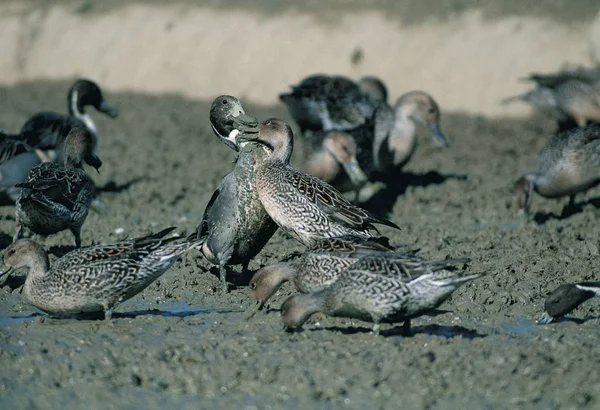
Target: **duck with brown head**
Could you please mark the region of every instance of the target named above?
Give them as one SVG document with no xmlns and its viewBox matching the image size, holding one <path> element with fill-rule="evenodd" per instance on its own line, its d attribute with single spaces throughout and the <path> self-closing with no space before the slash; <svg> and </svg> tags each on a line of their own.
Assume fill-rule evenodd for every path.
<svg viewBox="0 0 600 410">
<path fill-rule="evenodd" d="M 272 118 L 261 123 L 258 134 L 238 135 L 237 141 L 253 141 L 263 145 L 272 152 L 255 165 L 256 189 L 261 202 L 269 215 L 283 230 L 307 246 L 313 246 L 319 239 L 344 236 L 356 236 L 365 239 L 372 237 L 373 224 L 378 223 L 399 229 L 397 225 L 390 221 L 376 217 L 367 211 L 350 203 L 339 191 L 316 177 L 291 167 L 289 163 L 293 149 L 293 134 L 289 125 L 284 121 Z"/>
<path fill-rule="evenodd" d="M 72 128 L 65 142 L 65 160 L 64 165 L 51 162 L 42 163 L 32 168 L 28 174 L 25 182 L 17 184 L 16 188 L 23 188 L 16 204 L 16 211 L 17 231 L 15 235 L 15 240 L 20 238 L 23 228 L 27 228 L 36 234 L 49 235 L 68 229 L 74 234 L 76 246 L 81 247 L 80 232 L 89 210 L 94 195 L 95 187 L 93 182 L 83 169 L 83 161 L 97 170 L 102 166 L 101 160 L 94 154 L 92 136 L 85 128 Z"/>
<path fill-rule="evenodd" d="M 46 312 L 53 314 L 73 314 L 91 312 L 104 312 L 106 318 L 110 318 L 112 310 L 116 305 L 138 294 L 171 267 L 180 255 L 198 244 L 194 242 L 172 243 L 177 237 L 162 239 L 175 228 L 168 228 L 160 232 L 140 238 L 113 244 L 97 245 L 77 249 L 68 253 L 50 265 L 47 254 L 40 245 L 29 239 L 17 240 L 4 251 L 4 263 L 10 269 L 0 274 L 0 278 L 15 269 L 23 267 L 29 268 L 23 291 L 25 298 L 33 305 Z"/>
</svg>

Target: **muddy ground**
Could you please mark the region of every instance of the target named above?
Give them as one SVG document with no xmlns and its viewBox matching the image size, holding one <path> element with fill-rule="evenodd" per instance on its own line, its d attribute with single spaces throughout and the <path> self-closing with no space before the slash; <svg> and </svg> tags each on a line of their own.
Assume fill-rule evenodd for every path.
<svg viewBox="0 0 600 410">
<path fill-rule="evenodd" d="M 91 408 L 338 408 L 599 408 L 600 399 L 597 387 L 600 382 L 599 303 L 590 301 L 572 314 L 583 321 L 566 320 L 549 326 L 536 326 L 546 293 L 561 283 L 595 279 L 599 245 L 598 209 L 600 189 L 579 196 L 576 214 L 561 215 L 566 202 L 534 198 L 535 222 L 524 223 L 516 214 L 511 193 L 513 180 L 535 166 L 535 155 L 553 130 L 553 122 L 541 116 L 525 120 L 487 118 L 443 111 L 442 126 L 452 145 L 440 149 L 424 131 L 418 151 L 399 180 L 401 195 L 368 205 L 374 210 L 386 212 L 403 230 L 382 229 L 396 243 L 410 244 L 428 258 L 471 257 L 471 270 L 487 272 L 487 276 L 459 289 L 436 314 L 414 320 L 412 334 L 403 337 L 399 329 L 385 324 L 381 337 L 372 336 L 369 325 L 353 320 L 313 317 L 300 333 L 284 333 L 277 308 L 293 291 L 287 285 L 278 292 L 267 311 L 246 322 L 243 313 L 252 305 L 246 277 L 229 278 L 237 285 L 228 295 L 220 295 L 217 270 L 193 250 L 139 296 L 121 305 L 112 321 L 49 318 L 25 302 L 18 289 L 7 286 L 0 288 L 0 408 L 82 407 Z M 193 101 L 174 95 L 153 96 L 136 93 L 108 93 L 107 99 L 119 107 L 122 116 L 112 121 L 94 112 L 100 134 L 99 154 L 104 162 L 100 175 L 88 170 L 100 188 L 105 213 L 91 212 L 81 232 L 84 245 L 116 241 L 174 225 L 182 235 L 194 230 L 217 183 L 232 167 L 235 154 L 213 136 L 208 121 L 209 101 Z M 0 88 L 0 127 L 14 132 L 36 108 L 65 111 L 65 94 L 71 82 L 43 82 Z M 276 261 L 301 246 L 279 232 L 251 264 L 251 270 Z M 8 246 L 15 228 L 13 205 L 0 206 L 0 247 Z M 53 255 L 62 255 L 72 247 L 73 239 L 69 232 L 40 240 Z M 263 107 L 246 104 L 247 111 L 262 119 L 273 116 L 289 119 L 282 106 Z"/>
</svg>

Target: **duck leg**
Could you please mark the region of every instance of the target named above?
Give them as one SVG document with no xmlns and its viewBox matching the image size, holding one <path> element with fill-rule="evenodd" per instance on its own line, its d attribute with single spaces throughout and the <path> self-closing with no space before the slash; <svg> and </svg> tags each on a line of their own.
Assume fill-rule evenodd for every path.
<svg viewBox="0 0 600 410">
<path fill-rule="evenodd" d="M 402 329 L 404 336 L 406 336 L 410 335 L 411 323 L 410 319 L 406 319 L 403 324 Z"/>
<path fill-rule="evenodd" d="M 228 285 L 226 279 L 228 270 L 226 265 L 221 265 L 219 268 L 220 277 L 222 293 L 224 294 L 228 293 Z"/>
<path fill-rule="evenodd" d="M 70 229 L 73 234 L 75 238 L 75 244 L 77 248 L 80 248 L 81 246 L 81 239 L 80 234 L 81 230 L 81 226 L 77 227 L 74 227 Z"/>
<path fill-rule="evenodd" d="M 374 320 L 373 329 L 372 327 L 372 332 L 374 336 L 378 336 L 380 333 L 380 325 L 379 320 Z"/>
</svg>

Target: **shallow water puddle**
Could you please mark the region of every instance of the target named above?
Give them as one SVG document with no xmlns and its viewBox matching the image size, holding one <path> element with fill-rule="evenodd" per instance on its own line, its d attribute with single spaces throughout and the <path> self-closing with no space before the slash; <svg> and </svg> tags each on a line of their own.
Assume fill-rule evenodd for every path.
<svg viewBox="0 0 600 410">
<path fill-rule="evenodd" d="M 204 314 L 217 313 L 234 313 L 240 311 L 229 309 L 213 308 L 209 308 L 198 306 L 190 306 L 185 300 L 167 304 L 153 304 L 142 302 L 125 303 L 119 306 L 118 311 L 113 312 L 113 319 L 124 318 L 134 318 L 140 316 L 185 317 Z M 47 315 L 35 308 L 31 308 L 35 310 L 31 313 L 21 313 L 6 311 L 0 311 L 0 327 L 4 327 L 9 326 L 23 322 L 33 320 L 37 317 Z M 54 316 L 48 315 L 50 317 L 68 319 L 103 319 L 103 314 L 92 314 L 87 316 L 75 315 Z"/>
</svg>

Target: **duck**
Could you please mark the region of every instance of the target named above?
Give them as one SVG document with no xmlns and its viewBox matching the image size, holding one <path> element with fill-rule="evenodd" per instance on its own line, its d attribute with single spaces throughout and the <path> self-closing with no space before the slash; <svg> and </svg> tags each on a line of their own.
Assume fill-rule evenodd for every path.
<svg viewBox="0 0 600 410">
<path fill-rule="evenodd" d="M 368 177 L 360 166 L 357 157 L 359 150 L 356 142 L 353 136 L 346 132 L 342 131 L 318 131 L 305 139 L 303 146 L 303 158 L 304 170 L 310 174 L 328 183 L 342 191 L 359 189 L 368 181 Z"/>
<path fill-rule="evenodd" d="M 387 253 L 362 258 L 343 271 L 332 285 L 318 292 L 295 295 L 286 300 L 281 307 L 281 313 L 284 326 L 287 330 L 297 330 L 316 312 L 322 312 L 328 316 L 352 318 L 373 323 L 373 335 L 379 335 L 381 323 L 395 323 L 404 322 L 404 331 L 410 331 L 410 320 L 438 307 L 445 300 L 461 285 L 478 278 L 483 274 L 458 270 L 455 266 L 468 263 L 470 259 L 459 259 L 436 261 L 426 261 L 419 257 L 400 255 L 396 257 Z"/>
<path fill-rule="evenodd" d="M 386 219 L 380 218 L 351 203 L 337 190 L 325 182 L 290 165 L 290 160 L 293 150 L 293 133 L 290 126 L 285 121 L 273 117 L 260 124 L 258 133 L 240 134 L 235 139 L 242 142 L 253 141 L 267 147 L 271 152 L 254 166 L 255 189 L 264 208 L 269 215 L 282 230 L 306 246 L 313 246 L 319 239 L 346 236 L 355 236 L 368 239 L 374 236 L 372 231 L 378 232 L 373 224 L 382 224 L 396 229 L 400 229 L 396 224 Z"/>
<path fill-rule="evenodd" d="M 57 150 L 56 161 L 61 163 L 63 159 L 64 143 L 70 131 L 74 127 L 86 128 L 92 136 L 93 149 L 95 153 L 97 146 L 97 129 L 95 123 L 85 110 L 89 105 L 111 118 L 118 118 L 119 111 L 106 101 L 99 86 L 94 82 L 88 79 L 77 79 L 70 88 L 67 96 L 68 114 L 64 114 L 53 112 L 39 112 L 30 117 L 23 125 L 18 135 L 25 143 L 34 148 L 42 150 Z"/>
<path fill-rule="evenodd" d="M 559 120 L 559 132 L 574 127 L 583 127 L 592 121 L 600 121 L 600 68 L 581 68 L 566 70 L 547 74 L 531 73 L 525 80 L 535 83 L 535 88 L 523 94 L 507 98 L 501 102 L 505 104 L 517 101 L 522 101 L 530 104 L 539 110 Z"/>
<path fill-rule="evenodd" d="M 600 181 L 600 123 L 595 123 L 581 128 L 576 128 L 554 134 L 539 152 L 537 160 L 537 170 L 531 173 L 527 173 L 517 180 L 514 186 L 516 204 L 519 212 L 528 215 L 534 191 L 545 198 L 556 198 L 569 197 L 569 202 L 565 210 L 572 209 L 575 203 L 575 195 L 596 186 Z"/>
<path fill-rule="evenodd" d="M 386 104 L 382 99 L 387 97 L 387 90 L 381 80 L 366 77 L 359 84 L 346 77 L 337 75 L 314 74 L 303 79 L 297 85 L 293 85 L 290 93 L 280 93 L 279 98 L 286 106 L 294 120 L 298 125 L 303 135 L 308 131 L 352 129 L 364 123 L 366 119 L 370 117 L 380 104 Z M 375 85 L 378 81 L 382 86 Z"/>
<path fill-rule="evenodd" d="M 600 295 L 600 282 L 583 282 L 571 284 L 563 284 L 552 291 L 547 297 L 545 301 L 545 311 L 537 323 L 540 324 L 548 324 L 571 312 L 581 304 L 589 299 Z"/>
<path fill-rule="evenodd" d="M 360 78 L 357 83 L 363 92 L 370 96 L 374 99 L 382 102 L 387 103 L 388 96 L 388 92 L 387 87 L 381 79 L 375 76 L 369 75 Z"/>
<path fill-rule="evenodd" d="M 337 279 L 341 272 L 357 261 L 362 257 L 391 251 L 399 249 L 390 246 L 388 238 L 383 237 L 364 240 L 360 237 L 345 237 L 327 238 L 317 241 L 315 245 L 305 251 L 300 257 L 293 260 L 285 260 L 259 269 L 250 280 L 249 285 L 253 292 L 252 297 L 257 303 L 255 311 L 260 310 L 265 304 L 285 282 L 292 281 L 297 291 L 304 293 L 310 293 L 319 291 L 333 284 Z"/>
<path fill-rule="evenodd" d="M 4 263 L 9 269 L 0 273 L 0 277 L 10 274 L 13 270 L 23 267 L 29 268 L 22 293 L 27 301 L 46 313 L 57 315 L 104 312 L 105 319 L 110 319 L 114 308 L 120 303 L 131 298 L 139 293 L 173 266 L 178 257 L 196 244 L 185 241 L 174 243 L 177 237 L 162 239 L 175 228 L 167 228 L 161 232 L 132 240 L 109 244 L 102 244 L 79 248 L 68 253 L 50 265 L 48 256 L 43 247 L 31 239 L 20 239 L 11 244 L 4 252 Z"/>
<path fill-rule="evenodd" d="M 91 134 L 87 129 L 76 127 L 70 130 L 65 142 L 65 159 L 63 165 L 52 162 L 44 162 L 32 168 L 27 175 L 25 182 L 14 185 L 22 189 L 16 204 L 16 212 L 17 230 L 13 240 L 20 239 L 24 228 L 41 235 L 49 235 L 68 229 L 74 234 L 76 247 L 81 247 L 81 228 L 86 218 L 94 196 L 95 185 L 83 168 L 84 161 L 98 171 L 103 162 L 93 153 L 93 139 Z"/>
<path fill-rule="evenodd" d="M 220 95 L 212 101 L 210 111 L 209 118 L 213 132 L 219 139 L 230 148 L 237 152 L 240 148 L 234 139 L 238 132 L 257 132 L 258 120 L 254 117 L 247 115 L 241 103 L 237 97 L 230 95 Z"/>
<path fill-rule="evenodd" d="M 254 171 L 256 164 L 272 153 L 265 145 L 252 142 L 240 142 L 228 139 L 228 135 L 234 130 L 239 133 L 238 129 L 229 128 L 240 124 L 230 122 L 232 110 L 228 109 L 219 112 L 211 110 L 211 122 L 212 128 L 222 141 L 227 140 L 226 145 L 239 153 L 233 171 L 226 175 L 216 188 L 205 209 L 202 220 L 196 229 L 187 239 L 193 241 L 199 240 L 201 244 L 199 250 L 208 261 L 218 266 L 222 292 L 226 293 L 229 289 L 226 280 L 229 266 L 241 264 L 243 272 L 247 271 L 249 263 L 263 248 L 277 230 L 277 225 L 265 210 L 258 196 Z M 247 117 L 239 101 L 230 95 L 227 99 L 229 107 L 233 107 Z M 222 95 L 214 101 L 220 106 L 225 99 Z M 246 124 L 259 121 L 246 118 Z"/>
</svg>

